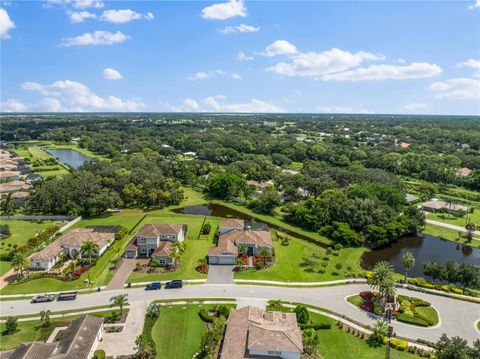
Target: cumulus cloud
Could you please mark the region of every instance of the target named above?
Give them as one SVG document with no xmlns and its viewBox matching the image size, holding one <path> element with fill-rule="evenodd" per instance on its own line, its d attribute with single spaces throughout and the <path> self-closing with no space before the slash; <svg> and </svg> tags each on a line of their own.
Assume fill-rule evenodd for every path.
<svg viewBox="0 0 480 359">
<path fill-rule="evenodd" d="M 260 53 L 261 54 L 265 56 L 271 57 L 279 55 L 291 55 L 297 53 L 297 50 L 295 46 L 291 43 L 285 40 L 276 40 L 271 44 L 267 46 L 264 52 Z"/>
<path fill-rule="evenodd" d="M 39 106 L 43 106 L 45 111 L 137 111 L 141 109 L 145 106 L 142 102 L 131 100 L 123 100 L 117 97 L 113 96 L 102 97 L 94 93 L 85 85 L 77 81 L 65 80 L 61 80 L 45 85 L 34 82 L 26 82 L 21 85 L 21 89 L 38 92 L 44 97 L 38 102 Z"/>
<path fill-rule="evenodd" d="M 250 26 L 252 25 L 239 24 L 241 25 L 233 26 L 228 26 L 219 31 L 225 34 L 234 33 L 239 33 L 258 32 L 260 29 L 260 27 Z"/>
<path fill-rule="evenodd" d="M 28 110 L 27 106 L 23 103 L 15 99 L 11 98 L 1 104 L 0 108 L 2 113 L 3 112 L 25 112 Z"/>
<path fill-rule="evenodd" d="M 480 8 L 480 0 L 475 0 L 475 3 L 469 6 L 468 8 L 471 10 L 478 8 Z"/>
<path fill-rule="evenodd" d="M 71 2 L 73 7 L 78 9 L 95 8 L 102 8 L 104 7 L 104 3 L 100 0 L 75 0 Z"/>
<path fill-rule="evenodd" d="M 118 80 L 123 78 L 121 74 L 118 71 L 111 68 L 105 68 L 102 73 L 104 78 L 108 80 Z"/>
<path fill-rule="evenodd" d="M 405 110 L 416 110 L 425 109 L 430 107 L 430 105 L 423 103 L 411 103 L 403 106 Z"/>
<path fill-rule="evenodd" d="M 480 77 L 480 60 L 470 59 L 468 60 L 463 62 L 457 63 L 457 67 L 461 68 L 463 67 L 467 67 L 476 70 L 476 72 L 472 75 L 475 77 Z"/>
<path fill-rule="evenodd" d="M 246 55 L 244 52 L 240 51 L 237 56 L 236 59 L 239 61 L 252 61 L 254 58 L 251 56 Z"/>
<path fill-rule="evenodd" d="M 14 22 L 10 19 L 9 15 L 5 9 L 1 8 L 0 9 L 0 38 L 5 39 L 6 39 L 10 38 L 9 31 L 15 28 L 16 27 Z"/>
<path fill-rule="evenodd" d="M 212 70 L 204 72 L 203 71 L 197 72 L 187 77 L 188 80 L 205 80 L 215 76 L 224 75 L 226 74 L 225 71 L 218 69 L 216 70 Z"/>
<path fill-rule="evenodd" d="M 241 75 L 237 74 L 238 73 L 233 73 L 231 76 L 232 79 L 236 80 L 240 80 L 242 79 Z"/>
<path fill-rule="evenodd" d="M 378 65 L 373 65 L 363 68 L 355 68 L 357 69 L 342 72 L 325 74 L 322 78 L 323 80 L 328 81 L 334 80 L 337 81 L 353 81 L 376 80 L 399 80 L 410 79 L 429 78 L 440 74 L 443 70 L 436 64 L 414 62 L 409 65 L 404 66 L 388 65 L 384 64 Z"/>
<path fill-rule="evenodd" d="M 231 0 L 224 3 L 219 3 L 206 7 L 202 9 L 202 18 L 210 20 L 223 20 L 238 16 L 242 17 L 246 17 L 246 8 L 243 0 Z"/>
<path fill-rule="evenodd" d="M 455 78 L 444 81 L 432 83 L 429 87 L 430 90 L 437 92 L 435 98 L 440 99 L 463 100 L 480 100 L 480 79 L 474 78 Z"/>
<path fill-rule="evenodd" d="M 217 112 L 240 113 L 265 113 L 286 112 L 283 108 L 277 106 L 257 99 L 252 99 L 248 102 L 244 103 L 225 103 L 226 97 L 222 95 L 208 97 L 199 102 L 199 101 L 189 98 L 185 99 L 181 105 L 177 106 L 161 102 L 160 103 L 165 110 L 173 112 Z"/>
<path fill-rule="evenodd" d="M 87 11 L 69 11 L 67 13 L 72 23 L 80 23 L 87 19 L 92 18 L 96 18 L 96 15 Z"/>
<path fill-rule="evenodd" d="M 106 31 L 96 31 L 92 33 L 85 33 L 81 35 L 74 37 L 68 37 L 63 39 L 62 45 L 66 47 L 77 46 L 90 46 L 107 45 L 111 45 L 117 43 L 121 43 L 131 38 L 119 31 L 113 33 Z"/>
<path fill-rule="evenodd" d="M 128 23 L 128 22 L 141 19 L 152 20 L 154 19 L 154 15 L 150 12 L 143 14 L 138 13 L 130 9 L 122 9 L 120 10 L 108 10 L 104 11 L 100 17 L 100 20 L 111 23 L 118 24 Z"/>
<path fill-rule="evenodd" d="M 367 114 L 372 113 L 366 109 L 359 109 L 350 107 L 334 106 L 319 106 L 321 107 L 316 107 L 316 112 L 323 113 L 352 113 L 363 114 Z"/>
</svg>

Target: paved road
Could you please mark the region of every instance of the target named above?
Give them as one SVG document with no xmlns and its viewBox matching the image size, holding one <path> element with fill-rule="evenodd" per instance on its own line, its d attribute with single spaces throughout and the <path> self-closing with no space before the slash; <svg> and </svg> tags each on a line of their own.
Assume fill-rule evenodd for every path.
<svg viewBox="0 0 480 359">
<path fill-rule="evenodd" d="M 441 227 L 450 229 L 463 232 L 467 232 L 466 228 L 459 226 L 454 225 L 445 223 L 443 222 L 426 219 L 426 223 Z M 478 235 L 480 235 L 480 231 L 474 231 L 473 234 Z"/>
<path fill-rule="evenodd" d="M 128 293 L 130 303 L 138 301 L 148 302 L 159 299 L 206 298 L 276 299 L 281 299 L 309 304 L 328 309 L 344 315 L 365 324 L 374 324 L 375 318 L 370 314 L 359 310 L 345 301 L 345 297 L 371 288 L 365 284 L 356 284 L 340 286 L 319 288 L 295 288 L 264 286 L 238 285 L 222 285 L 207 284 L 187 286 L 177 289 L 145 292 L 143 288 L 138 288 L 126 290 L 118 290 L 79 295 L 75 301 L 69 302 L 57 302 L 37 304 L 31 304 L 28 300 L 0 301 L 0 311 L 3 316 L 10 315 L 33 314 L 45 309 L 55 311 L 84 308 L 91 306 L 109 304 L 110 297 L 122 293 Z M 401 323 L 394 323 L 395 332 L 399 335 L 413 339 L 420 338 L 435 341 L 444 333 L 450 336 L 458 335 L 470 341 L 477 340 L 479 336 L 473 324 L 480 318 L 480 308 L 479 304 L 423 293 L 399 289 L 399 294 L 410 295 L 429 301 L 440 312 L 441 322 L 437 327 L 431 328 L 414 327 Z"/>
</svg>

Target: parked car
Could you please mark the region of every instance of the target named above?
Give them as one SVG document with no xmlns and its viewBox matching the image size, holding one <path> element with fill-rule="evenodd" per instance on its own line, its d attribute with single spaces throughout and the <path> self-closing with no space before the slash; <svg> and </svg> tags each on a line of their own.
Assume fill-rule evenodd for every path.
<svg viewBox="0 0 480 359">
<path fill-rule="evenodd" d="M 43 295 L 38 295 L 32 298 L 31 303 L 35 303 L 50 302 L 55 300 L 55 295 L 51 294 L 45 294 Z"/>
<path fill-rule="evenodd" d="M 61 292 L 58 296 L 57 301 L 64 301 L 71 300 L 75 300 L 78 293 L 77 291 L 71 291 L 69 292 Z"/>
<path fill-rule="evenodd" d="M 148 284 L 145 288 L 145 290 L 149 291 L 150 290 L 157 290 L 161 289 L 161 283 L 159 282 L 155 282 Z"/>
<path fill-rule="evenodd" d="M 181 288 L 183 287 L 183 283 L 182 280 L 174 280 L 167 282 L 165 285 L 165 289 Z"/>
</svg>

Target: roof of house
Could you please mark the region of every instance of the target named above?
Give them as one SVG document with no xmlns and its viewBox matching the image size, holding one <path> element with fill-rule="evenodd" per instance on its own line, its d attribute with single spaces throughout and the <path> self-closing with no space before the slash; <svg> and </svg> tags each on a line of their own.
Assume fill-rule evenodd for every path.
<svg viewBox="0 0 480 359">
<path fill-rule="evenodd" d="M 30 193 L 22 191 L 19 191 L 12 193 L 12 198 L 20 199 L 22 198 L 26 198 L 30 195 L 28 194 Z"/>
<path fill-rule="evenodd" d="M 224 236 L 220 236 L 217 246 L 209 248 L 208 253 L 209 256 L 223 256 L 221 255 L 230 256 L 238 256 L 238 249 L 235 245 L 233 241 L 228 238 Z"/>
<path fill-rule="evenodd" d="M 2 359 L 86 359 L 88 358 L 103 323 L 103 318 L 86 315 L 74 320 L 73 320 L 65 331 L 62 339 L 58 342 L 45 343 L 35 342 L 27 344 L 21 344 L 14 350 L 1 356 Z"/>
<path fill-rule="evenodd" d="M 78 229 L 73 229 L 63 235 L 38 252 L 32 255 L 31 259 L 39 261 L 48 261 L 56 257 L 61 252 L 64 246 L 75 247 L 81 247 L 82 244 L 87 241 L 91 241 L 100 248 L 104 247 L 108 242 L 114 238 L 114 233 L 109 233 L 97 232 L 92 228 L 76 228 Z"/>
<path fill-rule="evenodd" d="M 0 162 L 0 168 L 7 170 L 17 169 L 17 164 L 15 163 L 11 163 L 3 162 L 4 161 Z M 8 162 L 10 162 L 9 160 Z"/>
<path fill-rule="evenodd" d="M 170 253 L 171 255 L 173 249 L 172 244 L 170 241 L 169 241 L 164 240 L 160 241 L 159 245 L 154 251 L 152 254 L 152 256 L 170 256 Z"/>
<path fill-rule="evenodd" d="M 220 228 L 238 228 L 243 229 L 245 226 L 245 220 L 241 219 L 225 219 L 220 222 Z"/>
<path fill-rule="evenodd" d="M 435 199 L 422 203 L 422 205 L 421 206 L 426 208 L 433 209 L 438 210 L 436 209 L 441 209 L 445 208 L 451 210 L 458 211 L 456 210 L 468 211 L 468 207 L 463 205 L 452 203 L 448 203 L 444 201 Z"/>
<path fill-rule="evenodd" d="M 472 170 L 468 168 L 465 167 L 463 168 L 458 169 L 456 173 L 458 177 L 459 176 L 464 177 L 469 176 L 472 172 Z"/>
<path fill-rule="evenodd" d="M 407 193 L 405 197 L 405 198 L 407 202 L 411 202 L 415 201 L 419 199 L 420 198 L 414 195 L 410 194 Z"/>
<path fill-rule="evenodd" d="M 12 182 L 0 183 L 0 193 L 2 193 L 16 191 L 23 189 L 29 189 L 32 187 L 31 184 L 25 182 L 19 181 L 10 181 Z"/>
<path fill-rule="evenodd" d="M 7 177 L 13 177 L 20 176 L 20 172 L 16 171 L 0 171 L 0 177 L 4 178 Z"/>
<path fill-rule="evenodd" d="M 249 306 L 232 311 L 229 317 L 221 354 L 221 359 L 239 359 L 250 358 L 248 350 L 266 350 L 301 353 L 303 352 L 303 344 L 301 331 L 297 324 L 295 313 L 269 312 L 259 308 Z"/>
<path fill-rule="evenodd" d="M 184 225 L 180 224 L 146 224 L 137 232 L 136 236 L 151 237 L 157 237 L 161 235 L 178 235 L 181 231 Z"/>
<path fill-rule="evenodd" d="M 219 236 L 218 246 L 209 248 L 208 255 L 211 256 L 215 256 L 228 255 L 226 256 L 238 255 L 238 246 L 241 244 L 254 244 L 255 246 L 262 247 L 272 248 L 273 246 L 272 240 L 269 231 L 237 230 L 233 230 Z"/>
</svg>

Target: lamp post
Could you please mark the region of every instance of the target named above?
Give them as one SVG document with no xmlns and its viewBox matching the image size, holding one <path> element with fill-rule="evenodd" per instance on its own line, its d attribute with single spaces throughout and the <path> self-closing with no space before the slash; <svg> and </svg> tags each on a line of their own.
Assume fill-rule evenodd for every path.
<svg viewBox="0 0 480 359">
<path fill-rule="evenodd" d="M 389 325 L 391 326 L 388 326 L 388 332 L 387 349 L 387 353 L 386 358 L 389 359 L 390 359 L 390 339 L 393 333 L 393 326 Z"/>
</svg>

